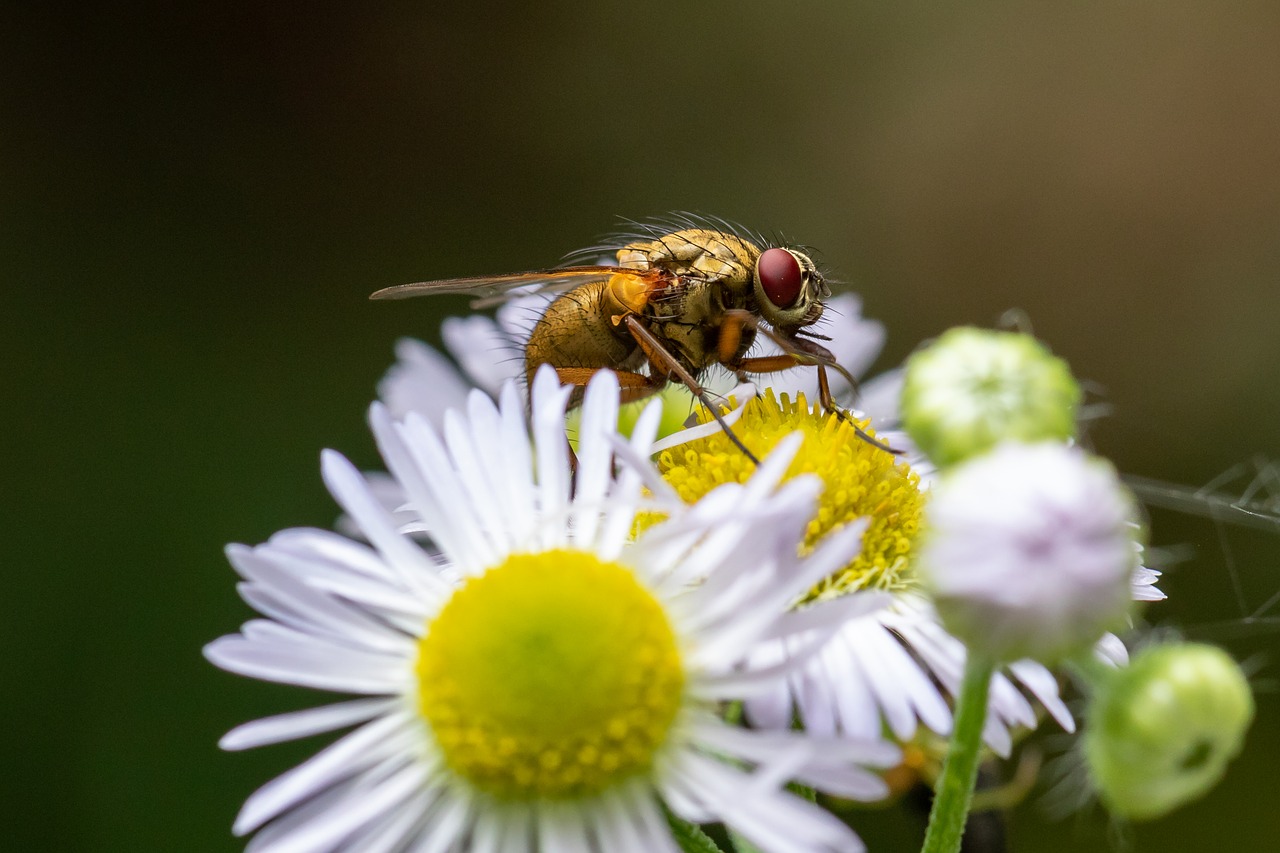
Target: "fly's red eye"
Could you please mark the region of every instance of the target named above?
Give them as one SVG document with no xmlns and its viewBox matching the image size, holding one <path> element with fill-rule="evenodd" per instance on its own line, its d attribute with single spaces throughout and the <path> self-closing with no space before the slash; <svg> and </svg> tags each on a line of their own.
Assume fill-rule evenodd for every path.
<svg viewBox="0 0 1280 853">
<path fill-rule="evenodd" d="M 787 308 L 793 305 L 799 297 L 802 283 L 802 273 L 799 261 L 789 252 L 780 248 L 770 248 L 762 253 L 757 262 L 757 271 L 762 288 L 768 299 L 779 308 Z"/>
</svg>

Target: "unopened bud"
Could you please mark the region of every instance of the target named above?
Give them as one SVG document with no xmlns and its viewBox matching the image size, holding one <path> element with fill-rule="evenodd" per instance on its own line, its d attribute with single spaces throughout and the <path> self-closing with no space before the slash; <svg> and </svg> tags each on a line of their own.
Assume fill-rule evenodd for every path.
<svg viewBox="0 0 1280 853">
<path fill-rule="evenodd" d="M 1009 661 L 1027 657 L 1049 662 L 1092 646 L 1107 630 L 1121 626 L 1131 606 L 1131 579 L 1138 565 L 1133 502 L 1108 462 L 1054 442 L 1027 446 L 1016 442 L 1001 445 L 989 453 L 944 472 L 926 504 L 925 537 L 917 565 L 945 627 L 975 651 L 995 660 Z"/>
<path fill-rule="evenodd" d="M 940 468 L 984 452 L 1002 441 L 1066 440 L 1075 436 L 1077 408 L 1082 394 L 1065 361 L 1054 356 L 1045 346 L 1030 335 L 957 326 L 908 358 L 901 400 L 902 425 L 919 448 Z"/>
<path fill-rule="evenodd" d="M 1239 751 L 1254 714 L 1253 697 L 1242 671 L 1230 656 L 1218 648 L 1200 644 L 1152 646 L 1136 654 L 1130 665 L 1113 671 L 1097 688 L 1088 712 L 1083 752 L 1103 802 L 1115 813 L 1135 820 L 1156 818 L 1206 793 L 1223 776 L 1227 764 Z"/>
</svg>

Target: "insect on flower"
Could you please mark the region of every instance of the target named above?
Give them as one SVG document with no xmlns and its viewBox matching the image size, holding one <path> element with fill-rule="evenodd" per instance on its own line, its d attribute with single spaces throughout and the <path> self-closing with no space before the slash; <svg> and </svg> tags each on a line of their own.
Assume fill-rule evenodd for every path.
<svg viewBox="0 0 1280 853">
<path fill-rule="evenodd" d="M 597 370 L 617 371 L 623 403 L 643 399 L 675 381 L 684 384 L 720 424 L 730 438 L 754 463 L 755 458 L 731 430 L 699 379 L 708 368 L 720 364 L 742 380 L 749 374 L 766 374 L 806 365 L 816 367 L 822 408 L 852 422 L 850 415 L 834 403 L 826 371 L 836 371 L 856 389 L 856 380 L 819 341 L 831 339 L 810 329 L 822 316 L 830 288 L 807 253 L 784 246 L 767 247 L 758 235 L 744 236 L 727 223 L 681 217 L 676 221 L 644 226 L 613 244 L 575 253 L 575 258 L 598 257 L 604 250 L 616 251 L 616 264 L 578 264 L 543 270 L 410 283 L 378 290 L 371 299 L 400 299 L 419 295 L 459 293 L 476 296 L 473 307 L 486 307 L 526 293 L 556 294 L 535 326 L 524 350 L 525 370 L 529 382 L 543 363 L 554 367 L 562 383 L 575 387 L 574 403 Z M 758 334 L 774 342 L 781 352 L 771 355 L 747 356 Z M 861 438 L 892 452 L 856 427 Z"/>
</svg>

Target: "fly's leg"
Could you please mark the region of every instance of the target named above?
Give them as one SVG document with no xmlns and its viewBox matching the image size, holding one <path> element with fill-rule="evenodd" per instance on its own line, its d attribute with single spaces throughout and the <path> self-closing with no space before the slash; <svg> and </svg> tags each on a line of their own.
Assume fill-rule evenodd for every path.
<svg viewBox="0 0 1280 853">
<path fill-rule="evenodd" d="M 620 387 L 620 403 L 625 404 L 646 398 L 661 389 L 667 382 L 660 377 L 655 378 L 629 371 L 615 371 Z M 580 403 L 586 387 L 596 373 L 605 368 L 555 367 L 555 371 L 561 384 L 573 387 L 570 399 L 570 407 L 576 407 Z M 576 476 L 578 465 L 576 454 L 571 444 L 568 448 L 570 464 L 576 487 Z"/>
<path fill-rule="evenodd" d="M 858 437 L 877 448 L 896 455 L 901 453 L 864 432 L 847 410 L 837 405 L 831 392 L 827 370 L 833 370 L 842 376 L 852 387 L 856 396 L 860 387 L 855 377 L 839 364 L 830 351 L 813 341 L 786 336 L 766 327 L 752 313 L 739 309 L 727 310 L 721 329 L 718 353 L 721 363 L 739 375 L 752 373 L 761 374 L 783 371 L 798 366 L 814 366 L 817 370 L 820 404 L 825 412 L 835 415 L 851 425 Z M 745 358 L 736 357 L 743 327 L 750 328 L 774 342 L 783 352 L 777 355 Z"/>
<path fill-rule="evenodd" d="M 663 345 L 660 340 L 633 315 L 627 314 L 619 322 L 627 328 L 651 366 L 654 375 L 647 377 L 641 377 L 657 383 L 650 393 L 664 386 L 671 376 L 681 381 L 712 415 L 731 442 L 754 464 L 758 466 L 760 462 L 735 433 L 723 417 L 705 389 L 698 383 L 696 379 Z"/>
<path fill-rule="evenodd" d="M 620 403 L 625 404 L 641 400 L 659 391 L 667 382 L 660 377 L 656 378 L 633 372 L 614 370 L 620 385 Z M 587 385 L 593 376 L 603 368 L 554 367 L 561 385 L 573 386 L 574 390 L 571 399 L 571 406 L 575 406 L 579 403 Z"/>
</svg>

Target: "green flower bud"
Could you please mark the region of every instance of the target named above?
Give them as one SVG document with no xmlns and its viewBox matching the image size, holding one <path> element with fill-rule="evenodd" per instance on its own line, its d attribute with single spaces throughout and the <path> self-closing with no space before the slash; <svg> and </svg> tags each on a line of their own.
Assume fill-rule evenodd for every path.
<svg viewBox="0 0 1280 853">
<path fill-rule="evenodd" d="M 1083 752 L 1103 802 L 1115 813 L 1136 820 L 1156 818 L 1206 793 L 1223 776 L 1227 763 L 1241 750 L 1244 736 L 1254 714 L 1254 700 L 1242 671 L 1230 656 L 1216 647 L 1198 644 L 1152 646 L 1137 654 L 1129 666 L 1115 671 L 1099 685 L 1088 712 Z"/>
<path fill-rule="evenodd" d="M 1037 441 L 1070 439 L 1075 435 L 1076 413 L 1082 394 L 1066 363 L 1030 335 L 957 326 L 908 358 L 901 402 L 903 426 L 917 446 L 940 468 L 979 454 L 1003 440 Z"/>
</svg>

